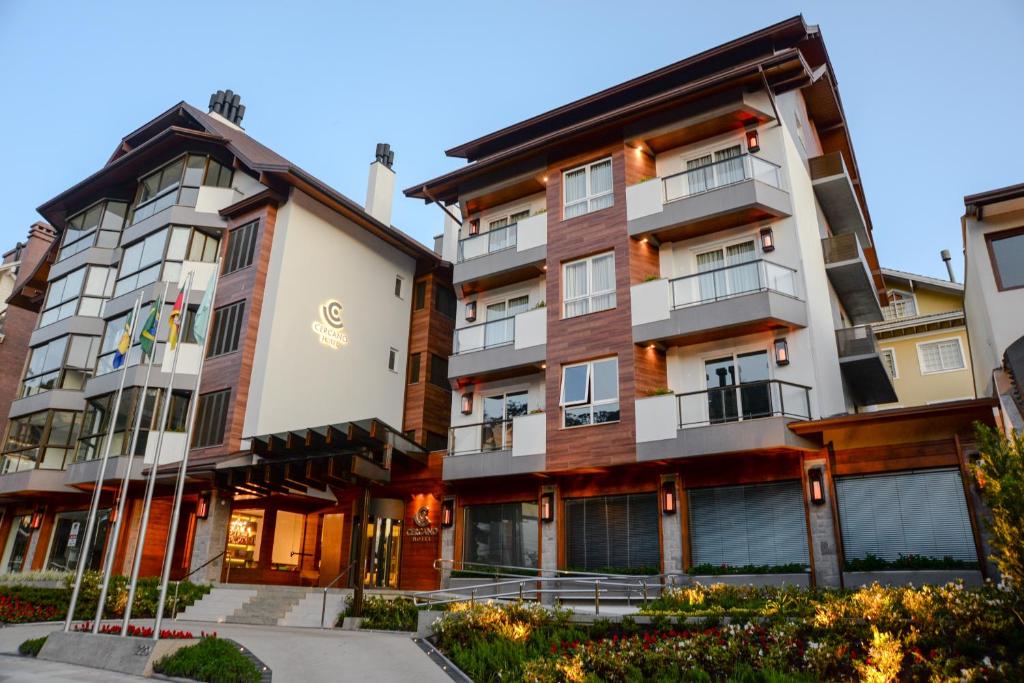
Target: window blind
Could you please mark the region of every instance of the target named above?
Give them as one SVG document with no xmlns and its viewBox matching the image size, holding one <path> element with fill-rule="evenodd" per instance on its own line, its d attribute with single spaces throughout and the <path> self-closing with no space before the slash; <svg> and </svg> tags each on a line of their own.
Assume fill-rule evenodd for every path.
<svg viewBox="0 0 1024 683">
<path fill-rule="evenodd" d="M 635 570 L 660 567 L 660 543 L 658 527 L 658 502 L 656 493 L 635 494 L 566 500 L 565 507 L 567 539 L 566 548 L 568 566 L 575 570 L 596 571 L 610 568 Z"/>
</svg>

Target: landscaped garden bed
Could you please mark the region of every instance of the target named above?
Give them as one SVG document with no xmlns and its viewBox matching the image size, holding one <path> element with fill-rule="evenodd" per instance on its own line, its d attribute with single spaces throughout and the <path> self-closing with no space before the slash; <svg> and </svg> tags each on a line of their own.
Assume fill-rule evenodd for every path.
<svg viewBox="0 0 1024 683">
<path fill-rule="evenodd" d="M 201 639 L 197 644 L 181 648 L 153 663 L 153 671 L 167 676 L 184 678 L 211 683 L 257 683 L 262 679 L 259 667 L 243 654 L 239 646 L 230 641 L 208 636 Z"/>
<path fill-rule="evenodd" d="M 405 598 L 387 598 L 379 596 L 368 596 L 364 599 L 363 612 L 359 628 L 366 629 L 402 631 L 416 631 L 419 610 L 412 600 Z M 352 595 L 346 599 L 346 608 L 339 616 L 336 625 L 341 626 L 345 619 L 353 616 L 352 609 Z"/>
</svg>

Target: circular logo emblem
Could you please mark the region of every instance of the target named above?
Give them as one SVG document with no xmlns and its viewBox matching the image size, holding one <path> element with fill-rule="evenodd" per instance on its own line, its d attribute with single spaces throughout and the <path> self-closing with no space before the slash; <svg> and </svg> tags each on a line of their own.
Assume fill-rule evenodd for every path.
<svg viewBox="0 0 1024 683">
<path fill-rule="evenodd" d="M 422 506 L 414 517 L 414 522 L 418 528 L 425 528 L 430 526 L 429 513 L 429 508 L 425 506 Z"/>
<path fill-rule="evenodd" d="M 330 300 L 322 305 L 321 312 L 321 317 L 326 324 L 337 329 L 344 328 L 343 319 L 343 308 L 341 303 L 336 300 Z"/>
</svg>

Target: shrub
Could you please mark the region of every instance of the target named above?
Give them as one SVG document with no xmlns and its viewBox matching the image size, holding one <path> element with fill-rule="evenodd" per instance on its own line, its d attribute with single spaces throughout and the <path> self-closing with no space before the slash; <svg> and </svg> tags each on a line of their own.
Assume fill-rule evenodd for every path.
<svg viewBox="0 0 1024 683">
<path fill-rule="evenodd" d="M 927 569 L 944 569 L 977 568 L 977 562 L 958 560 L 948 556 L 941 558 L 917 555 L 899 555 L 898 560 L 886 560 L 869 553 L 863 558 L 857 558 L 847 559 L 844 564 L 844 570 L 849 571 L 918 570 Z"/>
<path fill-rule="evenodd" d="M 971 468 L 983 499 L 992 514 L 989 525 L 993 550 L 992 556 L 1004 579 L 1020 596 L 1024 596 L 1024 545 L 1021 541 L 1021 530 L 1024 526 L 1024 437 L 1015 430 L 1009 440 L 987 426 L 977 423 L 975 429 L 979 445 L 980 458 Z"/>
<path fill-rule="evenodd" d="M 417 631 L 418 610 L 413 601 L 407 598 L 398 598 L 390 599 L 378 596 L 371 596 L 364 599 L 361 628 L 370 629 L 405 631 Z M 344 618 L 353 616 L 352 611 L 353 597 L 349 596 L 346 600 L 346 608 L 337 620 L 339 624 Z"/>
<path fill-rule="evenodd" d="M 186 678 L 211 683 L 258 683 L 261 678 L 261 672 L 249 659 L 245 657 L 233 643 L 213 637 L 205 637 L 196 645 L 184 647 L 154 662 L 153 670 L 167 676 Z"/>
<path fill-rule="evenodd" d="M 19 645 L 18 652 L 22 655 L 36 657 L 42 648 L 48 638 L 44 636 L 39 638 L 29 639 Z"/>
<path fill-rule="evenodd" d="M 692 566 L 688 573 L 692 575 L 727 575 L 754 574 L 758 575 L 784 573 L 806 573 L 808 569 L 807 565 L 801 564 L 765 565 L 744 565 L 740 566 L 728 565 L 716 565 L 706 563 Z"/>
</svg>

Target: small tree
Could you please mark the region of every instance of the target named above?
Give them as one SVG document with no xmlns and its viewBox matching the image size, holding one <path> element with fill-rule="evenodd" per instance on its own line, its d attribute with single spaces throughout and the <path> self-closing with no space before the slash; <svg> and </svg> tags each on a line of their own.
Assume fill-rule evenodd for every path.
<svg viewBox="0 0 1024 683">
<path fill-rule="evenodd" d="M 981 494 L 992 515 L 990 526 L 994 560 L 1005 581 L 1019 594 L 1024 590 L 1024 437 L 1014 430 L 1008 439 L 995 430 L 979 423 L 975 427 L 979 446 L 980 458 L 971 468 Z"/>
</svg>

